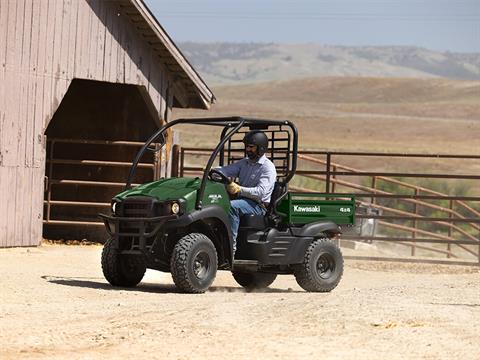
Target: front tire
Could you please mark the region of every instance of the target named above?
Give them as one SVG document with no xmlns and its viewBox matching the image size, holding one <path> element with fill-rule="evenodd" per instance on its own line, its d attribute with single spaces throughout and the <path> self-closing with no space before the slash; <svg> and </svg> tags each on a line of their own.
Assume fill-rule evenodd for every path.
<svg viewBox="0 0 480 360">
<path fill-rule="evenodd" d="M 253 272 L 232 272 L 232 274 L 237 283 L 246 289 L 249 290 L 261 289 L 266 288 L 274 282 L 278 274 L 265 273 Z"/>
<path fill-rule="evenodd" d="M 323 238 L 315 241 L 309 246 L 305 254 L 303 262 L 295 267 L 294 272 L 297 283 L 305 290 L 311 292 L 329 292 L 337 286 L 343 274 L 343 256 L 338 246 L 327 239 Z"/>
<path fill-rule="evenodd" d="M 178 289 L 187 293 L 204 293 L 210 286 L 213 282 L 215 278 L 217 270 L 217 255 L 215 247 L 211 240 L 203 234 L 199 233 L 191 233 L 181 238 L 174 247 L 170 263 L 170 267 L 173 280 Z"/>
<path fill-rule="evenodd" d="M 107 281 L 113 286 L 126 287 L 135 287 L 142 280 L 146 270 L 146 266 L 145 259 L 140 255 L 120 254 L 118 250 L 114 246 L 113 239 L 109 238 L 105 244 L 102 253 L 101 259 L 102 271 Z"/>
</svg>

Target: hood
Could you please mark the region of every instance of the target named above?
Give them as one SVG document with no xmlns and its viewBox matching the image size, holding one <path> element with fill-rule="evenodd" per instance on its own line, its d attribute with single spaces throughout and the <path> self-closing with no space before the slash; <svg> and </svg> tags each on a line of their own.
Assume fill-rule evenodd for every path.
<svg viewBox="0 0 480 360">
<path fill-rule="evenodd" d="M 131 189 L 125 191 L 115 196 L 118 200 L 123 200 L 128 197 L 133 196 L 146 196 L 153 197 L 159 200 L 166 200 L 184 198 L 195 196 L 195 192 L 199 189 L 201 181 L 199 178 L 167 178 L 149 183 L 143 184 Z"/>
</svg>

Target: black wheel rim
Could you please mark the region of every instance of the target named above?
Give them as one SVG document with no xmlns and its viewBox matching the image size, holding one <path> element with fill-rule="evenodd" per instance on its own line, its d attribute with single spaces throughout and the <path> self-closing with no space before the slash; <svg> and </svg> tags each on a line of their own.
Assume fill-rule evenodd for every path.
<svg viewBox="0 0 480 360">
<path fill-rule="evenodd" d="M 316 264 L 316 270 L 319 277 L 323 279 L 327 279 L 331 277 L 335 270 L 335 262 L 334 258 L 331 254 L 327 253 L 322 253 L 318 258 Z"/>
<path fill-rule="evenodd" d="M 210 271 L 211 265 L 210 258 L 209 254 L 205 251 L 200 251 L 195 257 L 193 263 L 193 272 L 196 278 L 200 280 L 207 278 Z"/>
</svg>

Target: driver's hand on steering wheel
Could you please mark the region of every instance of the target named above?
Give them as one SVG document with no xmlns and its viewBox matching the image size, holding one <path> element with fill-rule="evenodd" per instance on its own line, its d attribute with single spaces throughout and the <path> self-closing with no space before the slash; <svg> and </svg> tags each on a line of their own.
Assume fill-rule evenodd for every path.
<svg viewBox="0 0 480 360">
<path fill-rule="evenodd" d="M 241 186 L 236 183 L 232 181 L 227 186 L 227 190 L 230 194 L 234 195 L 239 193 L 241 189 Z"/>
</svg>

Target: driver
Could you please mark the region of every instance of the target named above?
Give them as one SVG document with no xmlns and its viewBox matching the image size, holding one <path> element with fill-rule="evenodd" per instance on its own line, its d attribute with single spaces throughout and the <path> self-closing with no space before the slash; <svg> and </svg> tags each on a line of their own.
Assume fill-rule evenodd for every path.
<svg viewBox="0 0 480 360">
<path fill-rule="evenodd" d="M 249 214 L 264 215 L 268 206 L 275 183 L 277 175 L 275 165 L 264 155 L 268 148 L 268 138 L 262 131 L 256 130 L 252 130 L 246 134 L 243 140 L 247 157 L 229 165 L 218 168 L 226 177 L 238 178 L 238 184 L 232 181 L 227 186 L 227 191 L 233 195 L 237 195 L 238 198 L 231 200 L 231 206 L 229 214 L 233 239 L 233 249 L 234 255 L 236 250 L 236 240 L 241 216 Z"/>
</svg>

